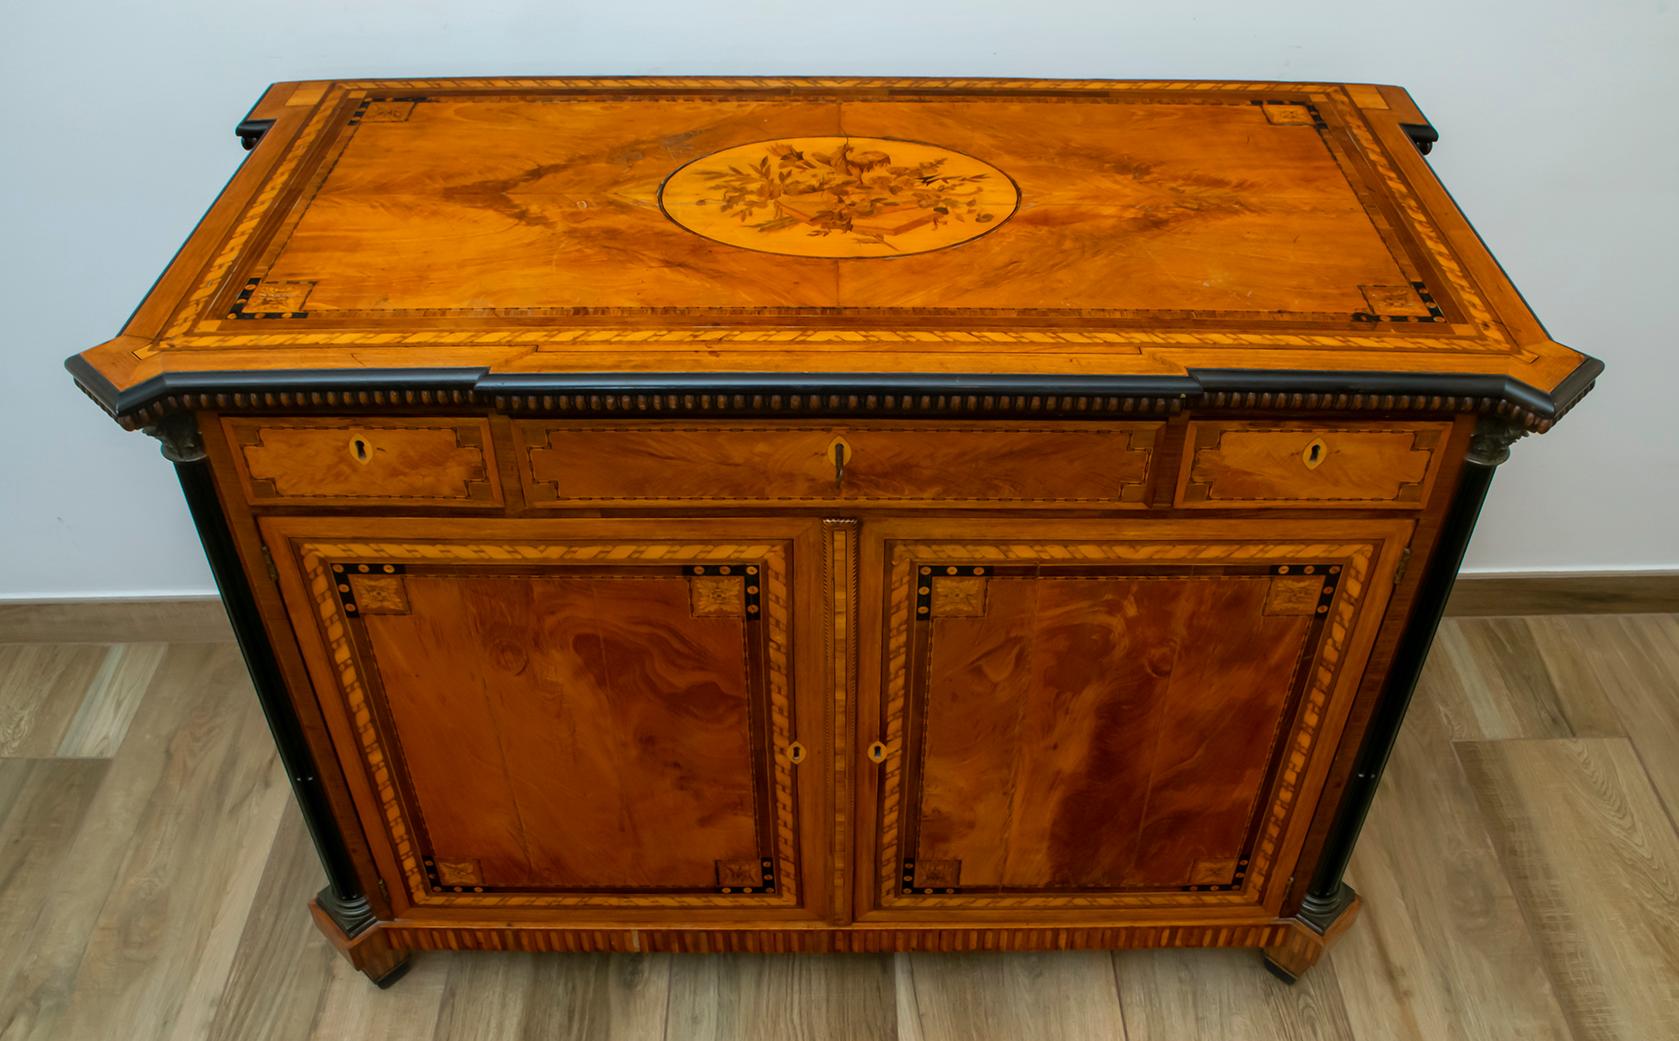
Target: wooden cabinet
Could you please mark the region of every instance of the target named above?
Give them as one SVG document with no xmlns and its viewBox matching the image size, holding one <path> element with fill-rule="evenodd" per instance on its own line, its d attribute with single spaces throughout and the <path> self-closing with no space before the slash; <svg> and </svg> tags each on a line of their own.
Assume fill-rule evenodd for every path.
<svg viewBox="0 0 1679 1041">
<path fill-rule="evenodd" d="M 69 360 L 77 385 L 122 424 L 157 435 L 181 482 L 329 882 L 309 908 L 326 937 L 375 981 L 391 982 L 415 950 L 870 951 L 1215 945 L 1254 947 L 1291 980 L 1351 924 L 1359 902 L 1341 878 L 1494 470 L 1518 436 L 1546 431 L 1589 390 L 1602 365 L 1549 338 L 1426 165 L 1432 130 L 1404 90 L 1363 84 L 969 80 L 535 79 L 276 83 L 239 128 L 252 154 L 119 335 Z"/>
</svg>

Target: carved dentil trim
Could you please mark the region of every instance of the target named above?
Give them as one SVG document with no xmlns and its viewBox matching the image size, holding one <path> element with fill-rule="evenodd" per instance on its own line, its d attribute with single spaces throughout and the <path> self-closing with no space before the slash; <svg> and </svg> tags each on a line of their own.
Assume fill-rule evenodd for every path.
<svg viewBox="0 0 1679 1041">
<path fill-rule="evenodd" d="M 1534 433 L 1546 432 L 1575 402 L 1546 417 L 1496 397 L 1312 392 L 1217 392 L 1186 396 L 952 394 L 645 392 L 487 394 L 470 390 L 407 389 L 198 392 L 170 394 L 117 419 L 127 429 L 145 429 L 180 411 L 325 413 L 393 409 L 493 408 L 527 417 L 613 417 L 764 416 L 768 417 L 899 416 L 966 418 L 1050 417 L 1087 418 L 1170 416 L 1190 407 L 1253 412 L 1335 413 L 1398 412 L 1433 415 L 1478 414 L 1504 419 Z"/>
</svg>

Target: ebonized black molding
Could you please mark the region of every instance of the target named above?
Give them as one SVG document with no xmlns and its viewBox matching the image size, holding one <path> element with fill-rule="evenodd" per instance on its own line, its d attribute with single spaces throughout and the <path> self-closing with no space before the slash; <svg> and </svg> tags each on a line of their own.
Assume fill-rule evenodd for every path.
<svg viewBox="0 0 1679 1041">
<path fill-rule="evenodd" d="M 274 119 L 247 119 L 240 122 L 235 129 L 235 134 L 239 139 L 243 150 L 250 151 L 254 149 L 262 137 L 273 125 Z"/>
<path fill-rule="evenodd" d="M 1417 124 L 1413 123 L 1402 123 L 1400 127 L 1422 155 L 1427 156 L 1432 152 L 1434 145 L 1439 141 L 1439 134 L 1434 127 L 1426 123 Z"/>
<path fill-rule="evenodd" d="M 264 134 L 274 125 L 273 118 L 254 118 L 251 113 L 255 111 L 255 104 L 252 109 L 236 126 L 235 134 L 240 141 L 242 149 L 248 152 L 254 149 Z M 269 90 L 265 90 L 256 104 L 261 105 L 261 98 L 266 98 L 274 84 L 270 84 Z"/>
<path fill-rule="evenodd" d="M 108 412 L 122 419 L 172 397 L 197 394 L 419 392 L 463 394 L 486 403 L 516 395 L 657 393 L 661 394 L 853 396 L 862 395 L 1064 396 L 1070 398 L 1147 398 L 1192 405 L 1214 395 L 1251 394 L 1285 398 L 1295 395 L 1351 395 L 1457 399 L 1501 402 L 1548 422 L 1562 415 L 1590 388 L 1604 368 L 1602 362 L 1589 356 L 1549 395 L 1511 377 L 1495 374 L 1355 373 L 1222 369 L 1197 369 L 1180 376 L 1058 376 L 917 374 L 729 373 L 554 373 L 490 374 L 487 368 L 229 371 L 165 373 L 121 391 L 78 355 L 68 359 L 65 365 L 82 389 Z M 812 404 L 807 414 L 847 414 L 847 408 Z"/>
</svg>

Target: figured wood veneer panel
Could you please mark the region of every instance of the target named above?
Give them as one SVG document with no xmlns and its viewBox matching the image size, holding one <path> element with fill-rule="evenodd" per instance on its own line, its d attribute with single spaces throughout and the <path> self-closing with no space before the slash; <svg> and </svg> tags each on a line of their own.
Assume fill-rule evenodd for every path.
<svg viewBox="0 0 1679 1041">
<path fill-rule="evenodd" d="M 1230 865 L 1219 885 L 1233 881 L 1311 620 L 1265 613 L 1269 581 L 1264 575 L 1207 578 L 1053 577 L 992 578 L 986 616 L 939 618 L 932 623 L 917 860 L 961 859 L 963 888 L 1056 889 L 1171 887 L 1204 884 L 1209 861 Z"/>
<path fill-rule="evenodd" d="M 871 528 L 885 626 L 876 708 L 865 707 L 863 741 L 875 739 L 879 806 L 868 822 L 875 849 L 872 906 L 889 916 L 977 912 L 1047 913 L 1174 909 L 1198 915 L 1239 909 L 1276 915 L 1360 674 L 1411 522 L 1352 520 L 1290 522 L 1294 540 L 1277 540 L 1275 527 L 1255 520 L 1057 521 L 879 519 Z M 935 617 L 933 607 L 940 580 L 985 577 L 984 615 Z M 1322 583 L 1311 613 L 1273 613 L 1272 582 L 1311 575 Z M 962 860 L 961 882 L 941 889 L 916 885 L 921 860 Z M 1232 874 L 1212 882 L 1213 866 L 1230 862 Z"/>
<path fill-rule="evenodd" d="M 717 95 L 686 101 L 425 89 L 418 104 L 376 100 L 336 133 L 317 182 L 285 226 L 268 237 L 262 281 L 316 282 L 306 318 L 365 317 L 385 319 L 632 311 L 688 324 L 714 308 L 885 311 L 936 328 L 953 308 L 1090 318 L 1107 311 L 1302 320 L 1345 328 L 1365 304 L 1359 285 L 1409 283 L 1418 266 L 1368 215 L 1367 172 L 1346 160 L 1346 134 L 1316 124 L 1345 116 L 1320 95 L 1261 106 L 1250 93 L 1211 93 L 1196 105 L 1139 93 L 881 97 L 869 90 L 826 97 Z M 848 141 L 873 174 L 869 189 L 901 223 L 932 217 L 882 175 L 895 166 L 913 172 L 925 194 L 938 188 L 928 176 L 984 175 L 951 191 L 976 190 L 990 203 L 986 223 L 950 204 L 937 233 L 871 234 L 882 213 L 858 214 L 845 225 L 791 225 L 795 213 L 812 216 L 790 190 L 751 213 L 728 206 L 724 188 L 754 193 L 753 170 L 793 148 L 814 162 L 791 173 L 804 185 L 831 171 L 823 159 Z M 724 174 L 747 170 L 739 184 L 697 179 L 694 171 Z"/>
<path fill-rule="evenodd" d="M 847 426 L 780 424 L 566 424 L 531 421 L 514 424 L 531 505 L 567 507 L 632 503 L 775 502 L 972 502 L 1025 505 L 1077 502 L 1141 508 L 1148 465 L 1159 424 L 1047 424 L 1027 427 Z M 838 480 L 832 446 L 838 437 L 846 443 L 843 479 Z"/>
<path fill-rule="evenodd" d="M 410 785 L 438 863 L 477 860 L 486 887 L 713 889 L 718 861 L 759 860 L 748 669 L 742 617 L 695 617 L 684 577 L 536 576 L 505 577 L 417 575 L 406 575 L 410 613 L 369 617 L 363 621 Z"/>
<path fill-rule="evenodd" d="M 1292 426 L 1240 421 L 1200 421 L 1191 423 L 1176 505 L 1192 507 L 1295 506 L 1373 506 L 1417 509 L 1424 505 L 1443 459 L 1439 450 L 1451 425 L 1444 423 L 1361 424 L 1338 426 Z"/>
<path fill-rule="evenodd" d="M 358 417 L 353 419 L 223 419 L 224 428 L 247 498 L 254 505 L 355 503 L 393 505 L 403 501 L 433 505 L 492 506 L 501 503 L 501 490 L 492 452 L 488 420 L 379 419 Z"/>
</svg>

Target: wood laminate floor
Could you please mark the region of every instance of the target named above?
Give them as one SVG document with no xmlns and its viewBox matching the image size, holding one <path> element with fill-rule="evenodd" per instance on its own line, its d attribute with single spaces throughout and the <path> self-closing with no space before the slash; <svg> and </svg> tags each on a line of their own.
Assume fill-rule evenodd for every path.
<svg viewBox="0 0 1679 1041">
<path fill-rule="evenodd" d="M 87 625 L 55 627 L 46 607 L 33 620 L 13 611 L 0 641 L 0 1041 L 31 1039 L 608 1039 L 1110 1039 L 1168 1041 L 1272 1039 L 1664 1041 L 1679 1034 L 1679 615 L 1486 617 L 1450 620 L 1444 627 L 1350 873 L 1366 900 L 1364 915 L 1322 965 L 1292 989 L 1266 975 L 1253 952 L 1201 951 L 939 956 L 423 955 L 393 990 L 375 990 L 316 935 L 303 904 L 323 882 L 236 652 L 218 621 L 167 628 L 169 643 L 51 643 L 52 635 L 87 640 Z M 146 629 L 112 625 L 110 638 L 132 639 Z"/>
</svg>

